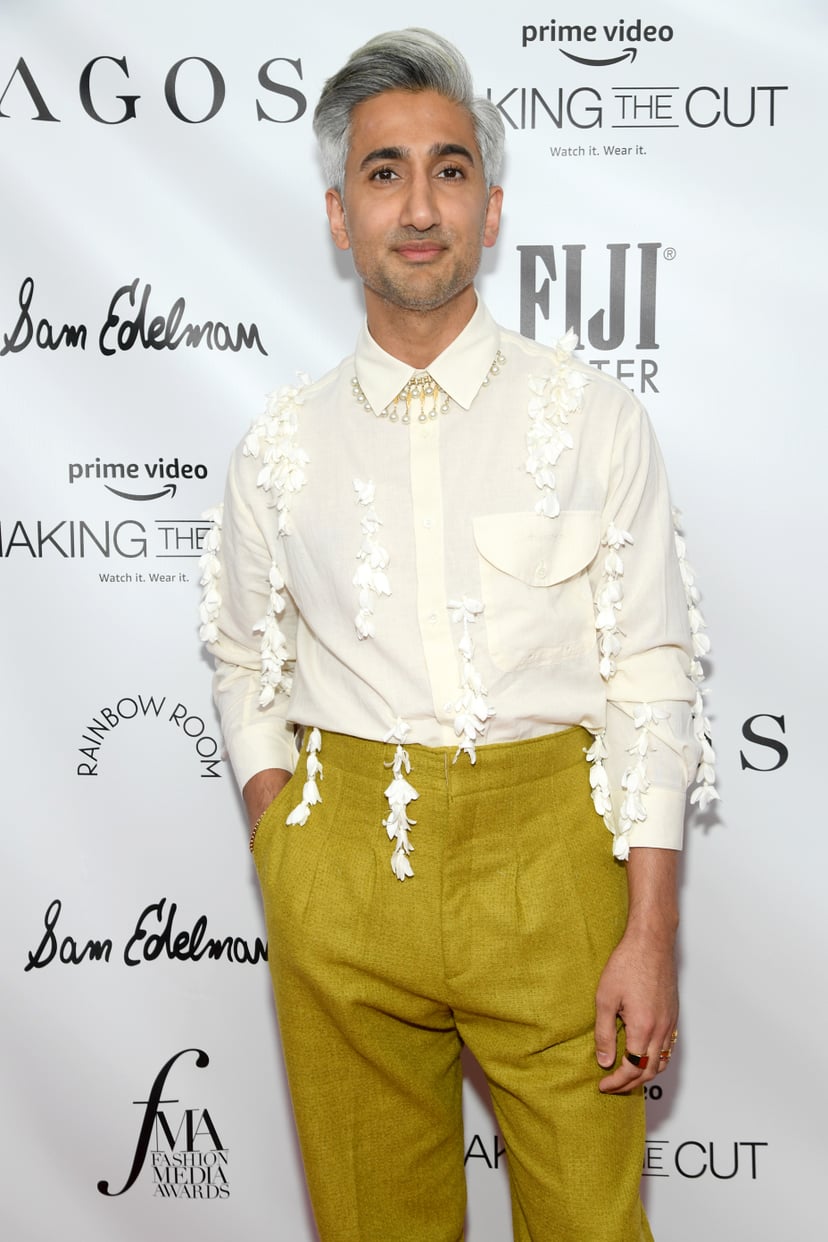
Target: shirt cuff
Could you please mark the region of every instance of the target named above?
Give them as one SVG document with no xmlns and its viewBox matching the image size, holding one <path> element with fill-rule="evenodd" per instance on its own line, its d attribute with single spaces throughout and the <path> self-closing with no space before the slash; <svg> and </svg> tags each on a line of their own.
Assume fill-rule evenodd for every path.
<svg viewBox="0 0 828 1242">
<path fill-rule="evenodd" d="M 628 835 L 629 847 L 650 847 L 682 850 L 686 797 L 684 792 L 654 786 L 650 786 L 643 798 L 647 819 L 634 823 Z M 624 798 L 624 790 L 613 791 L 613 806 L 620 806 Z"/>
<path fill-rule="evenodd" d="M 275 730 L 273 720 L 263 719 L 260 723 L 247 725 L 242 732 L 236 734 L 232 744 L 227 743 L 227 749 L 239 789 L 243 790 L 246 783 L 259 772 L 267 769 L 278 768 L 294 773 L 298 754 L 292 725 L 278 726 Z"/>
</svg>

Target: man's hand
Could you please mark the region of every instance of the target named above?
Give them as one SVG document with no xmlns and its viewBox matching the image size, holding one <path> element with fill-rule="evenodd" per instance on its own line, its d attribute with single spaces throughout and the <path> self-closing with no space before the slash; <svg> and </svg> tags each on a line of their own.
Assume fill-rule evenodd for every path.
<svg viewBox="0 0 828 1242">
<path fill-rule="evenodd" d="M 616 1017 L 624 1022 L 627 1051 L 643 1058 L 637 1067 L 624 1057 L 619 1067 L 598 1085 L 603 1093 L 624 1093 L 650 1081 L 660 1069 L 666 1068 L 667 1060 L 660 1060 L 660 1052 L 672 1049 L 672 1039 L 678 1019 L 678 997 L 675 958 L 675 935 L 677 927 L 676 880 L 677 853 L 670 850 L 639 847 L 632 849 L 627 864 L 630 895 L 630 908 L 626 931 L 605 967 L 597 990 L 595 1038 L 598 1064 L 609 1069 L 616 1060 Z"/>
<path fill-rule="evenodd" d="M 290 778 L 291 773 L 282 769 L 271 768 L 260 771 L 245 783 L 242 793 L 248 815 L 249 825 L 252 830 L 257 821 Z"/>
</svg>

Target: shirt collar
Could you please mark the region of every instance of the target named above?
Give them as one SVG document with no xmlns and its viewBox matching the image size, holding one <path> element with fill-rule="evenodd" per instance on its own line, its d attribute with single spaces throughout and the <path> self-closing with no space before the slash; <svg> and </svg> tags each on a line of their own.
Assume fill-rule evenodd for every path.
<svg viewBox="0 0 828 1242">
<path fill-rule="evenodd" d="M 455 339 L 426 369 L 441 388 L 463 409 L 469 409 L 492 365 L 500 345 L 500 330 L 479 297 L 476 308 L 470 321 Z M 365 321 L 360 332 L 355 352 L 355 367 L 360 386 L 375 412 L 389 405 L 416 371 L 408 364 L 387 353 L 372 339 Z"/>
</svg>

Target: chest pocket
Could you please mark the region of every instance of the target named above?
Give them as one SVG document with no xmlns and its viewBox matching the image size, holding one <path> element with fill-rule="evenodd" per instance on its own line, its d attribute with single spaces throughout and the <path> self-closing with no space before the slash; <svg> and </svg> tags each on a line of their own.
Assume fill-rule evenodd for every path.
<svg viewBox="0 0 828 1242">
<path fill-rule="evenodd" d="M 474 538 L 480 561 L 482 600 L 490 655 L 495 664 L 503 670 L 560 662 L 595 646 L 594 605 L 587 570 L 598 549 L 600 540 L 600 514 L 592 511 L 563 511 L 554 519 L 524 512 L 483 516 L 473 519 Z"/>
</svg>

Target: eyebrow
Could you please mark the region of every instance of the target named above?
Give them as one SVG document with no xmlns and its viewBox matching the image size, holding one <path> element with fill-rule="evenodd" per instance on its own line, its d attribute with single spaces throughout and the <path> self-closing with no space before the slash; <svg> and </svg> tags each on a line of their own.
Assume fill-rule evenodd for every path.
<svg viewBox="0 0 828 1242">
<path fill-rule="evenodd" d="M 410 148 L 402 147 L 382 147 L 369 152 L 362 160 L 360 164 L 361 170 L 376 162 L 402 160 L 409 158 L 411 154 Z M 462 144 L 452 143 L 436 143 L 429 149 L 428 154 L 433 158 L 439 158 L 451 156 L 458 156 L 467 160 L 471 166 L 475 166 L 475 160 L 470 150 Z"/>
</svg>

